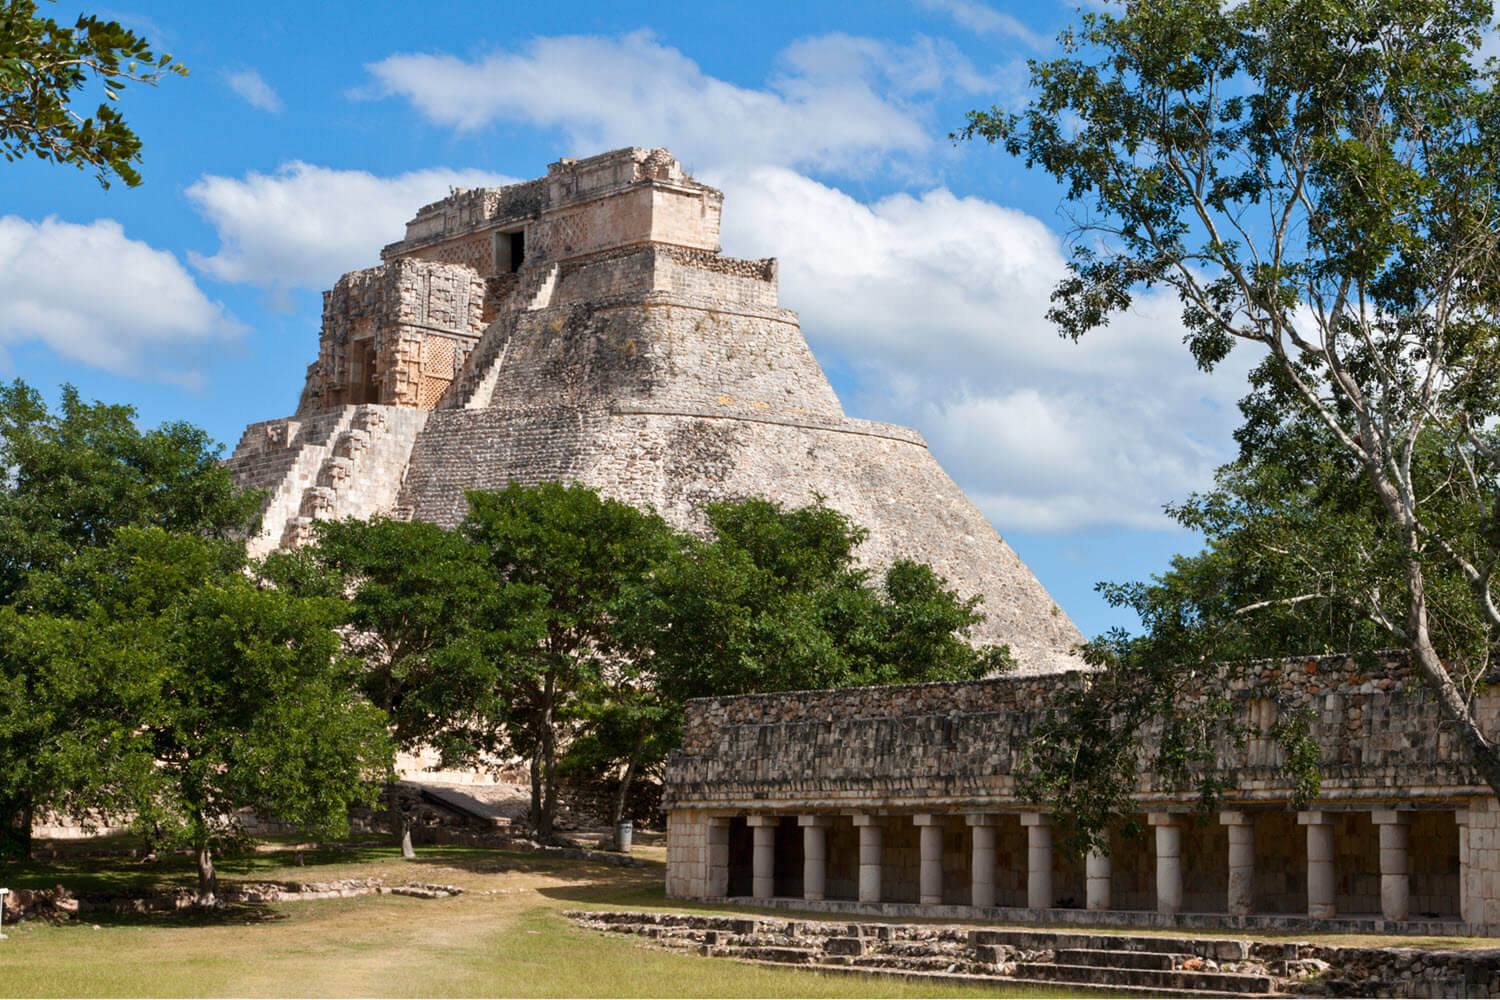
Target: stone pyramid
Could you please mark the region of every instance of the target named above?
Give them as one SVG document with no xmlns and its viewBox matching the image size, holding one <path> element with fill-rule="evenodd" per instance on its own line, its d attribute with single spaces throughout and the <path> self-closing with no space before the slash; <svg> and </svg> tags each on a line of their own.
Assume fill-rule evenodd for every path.
<svg viewBox="0 0 1500 1000">
<path fill-rule="evenodd" d="M 801 334 L 796 313 L 779 307 L 776 259 L 738 260 L 718 252 L 721 192 L 692 180 L 665 149 L 626 148 L 587 159 L 554 162 L 545 177 L 505 188 L 461 190 L 420 210 L 375 267 L 346 274 L 326 293 L 319 346 L 295 415 L 248 426 L 229 463 L 240 483 L 271 491 L 255 553 L 305 541 L 314 519 L 383 514 L 453 525 L 465 516 L 464 490 L 545 481 L 582 482 L 620 500 L 654 508 L 678 528 L 702 531 L 704 503 L 757 495 L 799 506 L 819 494 L 871 532 L 859 556 L 877 569 L 902 556 L 929 563 L 964 595 L 982 594 L 988 620 L 978 638 L 1007 643 L 1025 672 L 1078 666 L 1069 649 L 1083 637 L 1025 565 L 934 460 L 916 431 L 848 417 Z"/>
</svg>

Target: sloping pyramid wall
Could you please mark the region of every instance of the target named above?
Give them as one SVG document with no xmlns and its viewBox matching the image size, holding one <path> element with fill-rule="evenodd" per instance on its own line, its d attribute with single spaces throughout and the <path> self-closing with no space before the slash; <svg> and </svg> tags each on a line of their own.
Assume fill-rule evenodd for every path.
<svg viewBox="0 0 1500 1000">
<path fill-rule="evenodd" d="M 678 528 L 702 532 L 704 503 L 757 496 L 799 506 L 819 495 L 871 532 L 859 555 L 875 569 L 903 556 L 930 564 L 964 595 L 983 594 L 988 620 L 977 637 L 1008 644 L 1025 672 L 1045 672 L 1079 665 L 1069 650 L 1082 636 L 1028 569 L 930 455 L 919 435 L 905 428 L 847 418 L 790 313 L 777 303 L 774 261 L 739 261 L 648 239 L 635 245 L 567 257 L 535 255 L 510 283 L 491 281 L 505 297 L 448 391 L 430 412 L 391 406 L 344 407 L 251 426 L 231 462 L 244 482 L 275 490 L 259 550 L 301 541 L 314 518 L 383 513 L 452 525 L 463 519 L 465 489 L 502 487 L 510 482 L 578 481 L 631 504 L 653 507 Z M 339 457 L 338 439 L 357 418 L 365 433 L 356 454 Z M 360 486 L 375 476 L 394 490 Z M 656 151 L 627 150 L 594 160 Z"/>
</svg>

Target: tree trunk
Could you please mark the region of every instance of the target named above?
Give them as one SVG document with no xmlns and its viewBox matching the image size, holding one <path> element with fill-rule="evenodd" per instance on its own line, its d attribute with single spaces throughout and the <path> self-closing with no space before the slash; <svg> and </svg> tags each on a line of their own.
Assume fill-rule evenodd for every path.
<svg viewBox="0 0 1500 1000">
<path fill-rule="evenodd" d="M 537 832 L 542 810 L 540 738 L 535 740 L 529 764 L 531 785 L 530 812 L 530 822 L 533 833 Z"/>
<path fill-rule="evenodd" d="M 642 724 L 637 734 L 630 758 L 629 758 L 616 795 L 611 816 L 611 828 L 616 830 L 625 817 L 629 793 L 643 751 L 646 738 L 646 726 Z"/>
<path fill-rule="evenodd" d="M 197 904 L 202 907 L 213 907 L 218 905 L 217 894 L 217 880 L 211 847 L 204 842 L 197 847 L 198 895 Z"/>
<path fill-rule="evenodd" d="M 411 818 L 401 804 L 396 781 L 388 781 L 386 789 L 386 795 L 389 809 L 396 827 L 399 831 L 402 857 L 407 860 L 413 860 L 416 856 L 412 843 L 411 830 Z"/>
<path fill-rule="evenodd" d="M 554 723 L 555 675 L 549 671 L 546 681 L 538 728 L 538 754 L 540 758 L 541 780 L 541 807 L 535 818 L 535 825 L 538 839 L 545 843 L 551 840 L 556 807 L 556 737 Z"/>
<path fill-rule="evenodd" d="M 20 843 L 20 852 L 24 860 L 28 862 L 33 861 L 33 838 L 32 833 L 34 822 L 35 808 L 34 803 L 30 796 L 23 797 L 20 813 L 20 828 L 18 832 Z"/>
<path fill-rule="evenodd" d="M 1425 596 L 1425 579 L 1419 562 L 1413 557 L 1407 558 L 1408 607 L 1406 645 L 1413 657 L 1413 664 L 1436 696 L 1441 711 L 1455 726 L 1469 751 L 1472 764 L 1486 783 L 1500 796 L 1500 757 L 1493 742 L 1485 735 L 1472 711 L 1443 664 L 1431 640 Z"/>
</svg>

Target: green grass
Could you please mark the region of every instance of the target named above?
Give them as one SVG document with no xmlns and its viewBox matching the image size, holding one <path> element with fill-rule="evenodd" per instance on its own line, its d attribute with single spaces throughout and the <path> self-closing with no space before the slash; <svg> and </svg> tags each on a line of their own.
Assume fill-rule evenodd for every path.
<svg viewBox="0 0 1500 1000">
<path fill-rule="evenodd" d="M 404 862 L 384 844 L 305 851 L 306 868 L 292 865 L 289 849 L 226 859 L 219 868 L 225 880 L 293 879 L 318 881 L 357 876 L 460 885 L 465 895 L 433 902 L 386 895 L 230 909 L 221 913 L 85 918 L 56 926 L 33 922 L 5 927 L 9 938 L 0 943 L 0 994 L 35 996 L 459 996 L 492 995 L 567 996 L 1040 996 L 1049 994 L 949 988 L 888 978 L 864 978 L 768 968 L 665 951 L 638 941 L 577 928 L 561 914 L 565 909 L 602 907 L 664 908 L 661 867 L 628 869 L 466 848 L 422 848 L 417 862 Z M 174 857 L 154 866 L 123 858 L 78 858 L 0 869 L 8 887 L 116 888 L 192 884 L 188 860 Z"/>
<path fill-rule="evenodd" d="M 386 843 L 359 843 L 304 850 L 305 866 L 293 865 L 292 841 L 266 843 L 256 852 L 220 861 L 225 881 L 293 880 L 310 881 L 377 875 L 391 882 L 458 884 L 466 894 L 434 902 L 388 896 L 236 907 L 212 915 L 193 912 L 116 917 L 90 916 L 58 925 L 30 922 L 4 928 L 10 938 L 0 943 L 0 996 L 491 996 L 1002 996 L 1078 995 L 1071 989 L 1051 994 L 1020 987 L 1011 992 L 763 967 L 666 951 L 639 939 L 579 929 L 561 914 L 566 909 L 660 909 L 717 913 L 733 908 L 663 898 L 663 847 L 649 839 L 636 853 L 654 863 L 644 870 L 457 846 L 421 848 L 416 862 L 406 862 Z M 84 891 L 194 884 L 191 862 L 182 856 L 149 863 L 122 857 L 69 855 L 33 865 L 0 865 L 0 883 L 14 889 L 62 885 Z M 1322 943 L 1446 948 L 1491 946 L 1487 939 L 1443 938 L 1420 940 L 1370 936 L 1324 936 Z M 783 918 L 800 915 L 784 911 L 756 911 Z M 835 915 L 809 913 L 812 919 L 839 919 Z"/>
</svg>

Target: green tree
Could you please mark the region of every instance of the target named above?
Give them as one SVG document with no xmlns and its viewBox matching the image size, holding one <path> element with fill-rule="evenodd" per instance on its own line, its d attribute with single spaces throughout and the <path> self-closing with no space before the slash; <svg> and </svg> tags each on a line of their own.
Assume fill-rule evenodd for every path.
<svg viewBox="0 0 1500 1000">
<path fill-rule="evenodd" d="M 117 23 L 81 14 L 71 29 L 39 15 L 34 0 L 0 0 L 0 150 L 9 162 L 28 155 L 93 171 L 101 186 L 108 187 L 110 174 L 135 187 L 142 181 L 134 166 L 141 161 L 141 142 L 116 106 L 121 91 L 131 82 L 153 85 L 165 74 L 187 76 L 187 69 L 167 54 L 155 55 L 147 42 Z M 74 98 L 93 80 L 102 88 L 105 99 L 87 119 L 72 107 Z"/>
<path fill-rule="evenodd" d="M 63 567 L 78 568 L 80 555 L 108 546 L 122 528 L 148 526 L 215 539 L 244 538 L 258 522 L 259 497 L 235 487 L 213 444 L 201 430 L 181 422 L 142 432 L 130 407 L 83 402 L 73 388 L 64 386 L 59 407 L 52 412 L 37 391 L 18 381 L 0 389 L 0 502 L 0 603 L 14 624 L 15 616 L 40 608 L 55 616 L 79 616 L 86 610 L 77 592 L 55 584 Z M 9 849 L 28 853 L 34 811 L 79 801 L 82 790 L 97 784 L 84 773 L 88 750 L 112 745 L 106 741 L 80 738 L 95 723 L 108 728 L 107 709 L 64 697 L 73 691 L 69 661 L 55 659 L 42 669 L 27 645 L 10 642 L 0 649 L 0 683 L 7 696 L 0 700 L 0 818 Z M 78 641 L 76 627 L 55 623 L 57 641 Z M 67 746 L 71 756 L 53 757 L 51 751 Z M 76 660 L 81 671 L 89 660 Z"/>
<path fill-rule="evenodd" d="M 284 562 L 309 559 L 332 577 L 317 580 L 312 589 L 349 594 L 346 616 L 348 650 L 363 661 L 358 683 L 367 698 L 387 714 L 395 744 L 408 753 L 434 748 L 445 767 L 476 766 L 485 753 L 497 749 L 496 721 L 504 715 L 497 667 L 495 626 L 509 620 L 495 601 L 505 593 L 494 588 L 483 551 L 458 533 L 431 524 L 380 519 L 318 522 L 316 543 L 298 553 L 276 555 L 271 562 L 284 564 L 280 578 L 303 575 L 286 571 Z M 399 819 L 403 856 L 412 859 L 411 816 L 399 808 L 392 774 L 387 795 Z"/>
<path fill-rule="evenodd" d="M 679 743 L 684 700 L 691 697 L 833 687 L 977 678 L 1012 666 L 1005 647 L 975 646 L 969 640 L 972 628 L 983 621 L 979 598 L 961 599 L 929 567 L 905 560 L 894 563 L 875 586 L 854 555 L 866 533 L 842 514 L 820 502 L 789 510 L 763 499 L 740 502 L 710 504 L 705 511 L 713 536 L 709 541 L 691 540 L 668 552 L 645 577 L 622 593 L 615 619 L 627 646 L 637 651 L 623 696 L 603 700 L 611 712 L 597 739 L 583 745 L 597 760 L 617 760 L 625 766 L 615 808 L 617 822 L 635 774 L 660 766 L 667 750 Z"/>
<path fill-rule="evenodd" d="M 1500 516 L 1494 479 L 1500 446 L 1495 434 L 1500 253 L 1496 68 L 1479 66 L 1477 52 L 1491 21 L 1490 4 L 1468 0 L 1372 0 L 1362 4 L 1260 0 L 1225 7 L 1215 0 L 1141 0 L 1114 12 L 1091 12 L 1062 37 L 1063 56 L 1032 64 L 1033 98 L 1022 112 L 974 111 L 959 136 L 996 142 L 1063 183 L 1077 224 L 1068 277 L 1057 287 L 1051 318 L 1073 339 L 1103 325 L 1145 290 L 1168 289 L 1181 299 L 1187 346 L 1201 367 L 1211 370 L 1238 343 L 1260 352 L 1243 445 L 1253 450 L 1217 496 L 1191 502 L 1182 512 L 1188 522 L 1241 517 L 1266 539 L 1298 521 L 1298 513 L 1267 492 L 1279 482 L 1295 498 L 1328 489 L 1353 491 L 1314 508 L 1316 541 L 1265 570 L 1245 605 L 1212 614 L 1219 621 L 1321 606 L 1342 641 L 1400 646 L 1466 744 L 1479 774 L 1500 791 L 1500 757 L 1466 697 L 1484 666 L 1499 617 L 1490 585 L 1500 558 Z M 1133 660 L 1145 673 L 1102 684 L 1167 707 L 1175 687 L 1225 644 L 1206 645 L 1196 607 L 1176 585 L 1202 585 L 1180 575 L 1172 587 L 1121 594 L 1147 611 L 1148 646 L 1178 659 L 1148 667 L 1137 655 L 1143 647 L 1116 636 L 1094 645 L 1094 662 L 1114 669 Z M 1253 536 L 1232 533 L 1194 568 L 1250 581 L 1249 566 L 1230 566 Z M 1285 445 L 1280 459 L 1257 460 L 1255 434 L 1268 434 Z M 1284 637 L 1313 637 L 1323 628 L 1305 623 Z M 1050 774 L 1082 766 L 1062 754 Z"/>
<path fill-rule="evenodd" d="M 461 530 L 482 551 L 498 591 L 491 630 L 504 636 L 498 664 L 512 747 L 531 759 L 533 824 L 539 838 L 551 838 L 556 811 L 560 730 L 581 710 L 584 697 L 598 688 L 603 674 L 639 658 L 639 653 L 625 644 L 614 622 L 614 607 L 623 589 L 644 577 L 674 542 L 674 532 L 656 515 L 601 496 L 584 486 L 549 483 L 530 488 L 514 484 L 501 491 L 469 491 L 469 513 Z"/>
<path fill-rule="evenodd" d="M 846 516 L 820 502 L 789 511 L 767 500 L 754 499 L 710 505 L 705 509 L 713 540 L 689 543 L 663 561 L 633 596 L 629 618 L 637 645 L 651 650 L 660 687 L 675 700 L 710 695 L 971 678 L 1007 668 L 1011 662 L 1004 647 L 975 647 L 966 640 L 973 626 L 983 621 L 979 597 L 961 601 L 930 568 L 905 560 L 892 564 L 877 587 L 857 561 L 854 550 L 867 534 Z"/>
<path fill-rule="evenodd" d="M 74 761 L 90 795 L 75 805 L 127 807 L 133 822 L 160 842 L 187 844 L 197 853 L 200 903 L 216 901 L 215 851 L 244 837 L 239 812 L 247 808 L 318 835 L 346 833 L 348 807 L 372 799 L 376 779 L 390 769 L 390 749 L 384 714 L 354 691 L 356 663 L 345 655 L 336 627 L 344 619 L 342 599 L 297 596 L 253 581 L 244 571 L 241 545 L 152 528 L 121 528 L 109 546 L 81 551 L 75 560 L 32 581 L 36 609 L 0 619 L 5 647 L 52 677 L 47 704 L 84 728 L 79 735 L 68 734 L 65 754 L 51 749 L 42 759 Z M 74 751 L 81 738 L 98 742 Z"/>
</svg>

